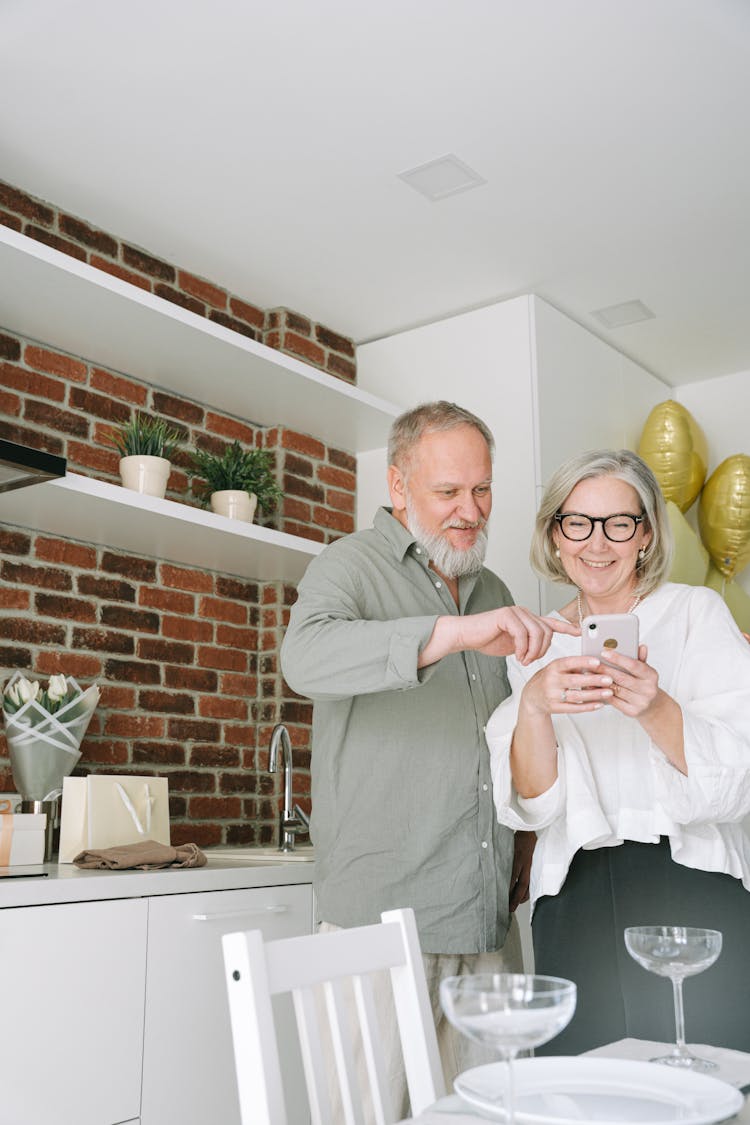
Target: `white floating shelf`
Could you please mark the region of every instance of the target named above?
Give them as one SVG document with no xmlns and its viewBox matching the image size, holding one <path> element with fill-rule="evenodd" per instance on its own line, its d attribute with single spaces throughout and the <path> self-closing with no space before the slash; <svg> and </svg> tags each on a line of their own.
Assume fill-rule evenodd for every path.
<svg viewBox="0 0 750 1125">
<path fill-rule="evenodd" d="M 259 581 L 280 580 L 297 584 L 308 564 L 322 549 L 322 544 L 256 525 L 229 519 L 204 510 L 140 494 L 126 488 L 70 473 L 65 478 L 0 494 L 0 522 L 184 565 L 194 568 L 217 571 Z"/>
<path fill-rule="evenodd" d="M 28 337 L 263 426 L 281 424 L 313 436 L 327 444 L 354 453 L 386 446 L 389 426 L 401 410 L 393 404 L 351 386 L 304 363 L 213 322 L 6 227 L 0 226 L 0 327 Z"/>
</svg>

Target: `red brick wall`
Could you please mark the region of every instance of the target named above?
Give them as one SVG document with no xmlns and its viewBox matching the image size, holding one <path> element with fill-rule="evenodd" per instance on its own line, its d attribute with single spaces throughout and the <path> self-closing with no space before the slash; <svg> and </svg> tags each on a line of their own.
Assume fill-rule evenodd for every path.
<svg viewBox="0 0 750 1125">
<path fill-rule="evenodd" d="M 224 326 L 301 359 L 349 383 L 356 383 L 355 347 L 350 339 L 287 309 L 265 310 L 254 303 L 232 294 L 222 287 L 101 230 L 11 185 L 0 181 L 0 223 L 60 251 L 140 287 Z"/>
<path fill-rule="evenodd" d="M 274 722 L 287 722 L 294 747 L 295 798 L 308 808 L 311 705 L 295 696 L 281 678 L 277 652 L 295 590 L 281 582 L 258 583 L 0 524 L 0 681 L 17 668 L 43 678 L 58 670 L 101 686 L 102 698 L 89 727 L 78 772 L 159 773 L 170 780 L 173 841 L 193 840 L 203 845 L 268 842 L 274 837 L 282 780 L 267 774 L 267 747 Z M 189 449 L 198 445 L 218 451 L 233 438 L 272 450 L 284 496 L 278 511 L 263 523 L 325 543 L 353 529 L 357 463 L 348 451 L 329 448 L 314 437 L 278 426 L 267 430 L 195 402 L 16 335 L 8 325 L 0 335 L 0 437 L 67 456 L 69 471 L 118 482 L 118 454 L 106 440 L 112 428 L 141 408 L 164 417 L 183 434 L 185 446 L 175 457 L 167 497 L 178 502 L 196 503 L 186 470 Z M 261 329 L 248 323 L 257 309 L 190 275 L 144 254 L 21 193 L 0 185 L 0 206 L 14 205 L 14 214 L 0 212 L 0 220 L 69 252 L 85 243 L 77 255 L 123 276 L 120 262 L 151 275 L 126 278 L 156 291 L 168 281 L 203 306 L 203 314 L 216 320 L 221 293 L 250 336 Z M 346 354 L 350 341 L 286 310 L 275 310 L 269 319 L 281 347 L 325 368 L 352 363 Z M 0 738 L 0 791 L 14 789 L 4 740 Z M 305 355 L 300 340 L 324 352 Z"/>
<path fill-rule="evenodd" d="M 267 774 L 265 753 L 273 723 L 284 717 L 288 706 L 301 723 L 290 728 L 296 746 L 297 790 L 302 799 L 309 791 L 309 716 L 302 702 L 285 703 L 276 655 L 285 602 L 292 600 L 294 591 L 276 583 L 259 584 L 0 525 L 0 609 L 3 621 L 0 666 L 9 672 L 18 668 L 43 678 L 60 670 L 86 684 L 97 681 L 102 697 L 88 729 L 77 773 L 110 772 L 158 773 L 169 778 L 174 842 L 191 839 L 201 844 L 268 842 L 274 833 L 277 782 Z M 14 791 L 4 744 L 0 780 L 3 791 Z"/>
</svg>

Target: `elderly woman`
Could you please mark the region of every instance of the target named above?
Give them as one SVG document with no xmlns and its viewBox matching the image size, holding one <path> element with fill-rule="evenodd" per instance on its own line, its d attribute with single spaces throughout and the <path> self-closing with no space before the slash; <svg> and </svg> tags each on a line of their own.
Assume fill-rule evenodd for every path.
<svg viewBox="0 0 750 1125">
<path fill-rule="evenodd" d="M 723 931 L 724 948 L 715 966 L 685 986 L 686 1023 L 690 1040 L 750 1051 L 750 974 L 746 952 L 750 918 L 750 650 L 721 598 L 710 589 L 665 583 L 672 551 L 669 527 L 660 488 L 647 465 L 632 452 L 589 452 L 564 464 L 548 484 L 537 518 L 530 561 L 542 578 L 575 585 L 577 595 L 558 612 L 566 621 L 580 625 L 587 614 L 636 614 L 641 627 L 638 660 L 608 650 L 606 665 L 596 657 L 581 657 L 581 640 L 557 632 L 545 657 L 526 667 L 508 659 L 512 695 L 494 713 L 487 728 L 498 820 L 517 830 L 534 830 L 539 835 L 530 879 L 536 972 L 570 978 L 578 983 L 578 1008 L 570 1027 L 548 1046 L 549 1053 L 575 1053 L 625 1037 L 670 1041 L 675 1035 L 668 989 L 629 958 L 622 938 L 625 926 L 656 924 L 706 927 Z"/>
</svg>

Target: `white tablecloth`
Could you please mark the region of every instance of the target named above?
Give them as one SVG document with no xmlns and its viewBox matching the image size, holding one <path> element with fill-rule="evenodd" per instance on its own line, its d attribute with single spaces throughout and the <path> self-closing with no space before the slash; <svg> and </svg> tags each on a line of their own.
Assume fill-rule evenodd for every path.
<svg viewBox="0 0 750 1125">
<path fill-rule="evenodd" d="M 694 1053 L 717 1062 L 719 1069 L 712 1074 L 739 1088 L 750 1084 L 750 1054 L 691 1043 L 690 1048 Z M 416 1118 L 409 1119 L 410 1125 L 477 1125 L 477 1121 L 487 1121 L 488 1119 L 470 1108 L 455 1094 L 441 1099 L 432 1107 Z M 624 1039 L 586 1053 L 587 1055 L 646 1060 L 658 1055 L 668 1053 L 673 1045 L 632 1039 Z M 743 1109 L 733 1120 L 738 1123 L 750 1123 L 750 1103 L 747 1098 Z"/>
</svg>

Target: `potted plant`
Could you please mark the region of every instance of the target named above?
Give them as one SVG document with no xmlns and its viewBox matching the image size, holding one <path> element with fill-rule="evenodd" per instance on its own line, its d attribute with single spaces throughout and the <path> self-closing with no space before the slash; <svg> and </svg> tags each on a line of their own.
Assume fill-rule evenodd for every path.
<svg viewBox="0 0 750 1125">
<path fill-rule="evenodd" d="M 204 503 L 210 502 L 213 512 L 233 518 L 251 522 L 257 506 L 264 512 L 273 511 L 282 493 L 273 475 L 271 455 L 269 451 L 253 448 L 245 448 L 236 440 L 220 456 L 199 448 L 192 455 L 193 467 L 187 470 L 191 476 L 200 478 L 200 483 L 197 490 Z"/>
<path fill-rule="evenodd" d="M 121 454 L 119 469 L 123 486 L 148 495 L 164 497 L 171 467 L 170 460 L 181 439 L 181 434 L 162 419 L 139 412 L 127 423 L 112 431 L 111 440 Z"/>
</svg>

